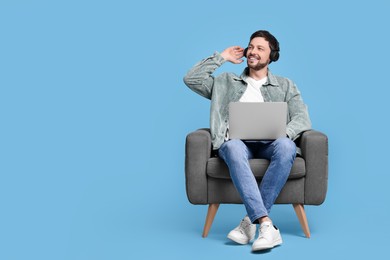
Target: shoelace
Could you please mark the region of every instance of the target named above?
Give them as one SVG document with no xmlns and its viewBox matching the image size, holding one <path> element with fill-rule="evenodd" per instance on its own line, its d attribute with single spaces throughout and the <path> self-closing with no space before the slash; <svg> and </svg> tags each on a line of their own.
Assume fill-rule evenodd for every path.
<svg viewBox="0 0 390 260">
<path fill-rule="evenodd" d="M 238 228 L 237 226 L 237 230 L 240 231 L 241 234 L 244 234 L 245 230 L 249 227 L 249 224 L 243 219 L 240 224 Z"/>
<path fill-rule="evenodd" d="M 263 237 L 263 233 L 264 233 L 272 226 L 268 224 L 266 225 L 262 225 L 260 228 L 260 232 L 259 236 Z"/>
</svg>

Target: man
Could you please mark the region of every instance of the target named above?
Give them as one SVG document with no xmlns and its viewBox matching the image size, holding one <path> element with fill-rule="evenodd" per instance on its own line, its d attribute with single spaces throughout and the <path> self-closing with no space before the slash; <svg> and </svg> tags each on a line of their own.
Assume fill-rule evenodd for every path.
<svg viewBox="0 0 390 260">
<path fill-rule="evenodd" d="M 293 141 L 299 137 L 302 132 L 311 128 L 311 124 L 307 109 L 295 84 L 289 79 L 273 75 L 268 68 L 270 63 L 279 60 L 279 44 L 276 38 L 267 31 L 261 30 L 251 34 L 249 45 L 246 49 L 238 46 L 233 46 L 226 49 L 221 53 L 215 52 L 213 56 L 206 58 L 192 68 L 184 78 L 185 84 L 195 92 L 211 100 L 210 126 L 213 149 L 218 151 L 219 157 L 223 159 L 227 165 L 233 182 L 245 206 L 247 214 L 237 227 L 228 234 L 228 238 L 240 244 L 246 244 L 254 239 L 256 231 L 256 224 L 259 224 L 259 235 L 252 245 L 252 251 L 269 249 L 282 243 L 280 232 L 269 217 L 270 210 L 281 190 L 286 182 L 295 158 L 297 149 Z M 229 102 L 287 102 L 288 108 L 288 117 L 286 131 L 286 137 L 279 138 L 274 141 L 244 141 L 237 139 L 228 139 L 228 108 Z M 249 166 L 249 158 L 262 158 L 270 160 L 270 164 L 259 186 Z M 232 73 L 224 73 L 216 77 L 211 74 L 226 61 L 236 64 L 242 63 L 244 55 L 247 59 L 247 66 L 240 77 Z"/>
</svg>

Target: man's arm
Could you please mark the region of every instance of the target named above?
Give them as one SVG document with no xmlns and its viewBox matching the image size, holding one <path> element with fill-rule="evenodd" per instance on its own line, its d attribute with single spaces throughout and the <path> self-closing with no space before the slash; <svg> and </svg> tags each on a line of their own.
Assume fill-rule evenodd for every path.
<svg viewBox="0 0 390 260">
<path fill-rule="evenodd" d="M 298 136 L 298 135 L 304 131 L 311 129 L 311 123 L 308 112 L 307 107 L 304 103 L 301 96 L 300 92 L 296 86 L 293 82 L 289 87 L 287 95 L 287 101 L 290 118 L 290 121 L 287 126 L 287 134 L 290 139 L 295 140 Z"/>
<path fill-rule="evenodd" d="M 188 72 L 184 78 L 184 82 L 190 89 L 206 98 L 211 99 L 212 90 L 214 82 L 214 78 L 211 74 L 226 61 L 236 64 L 243 62 L 242 58 L 244 49 L 238 46 L 233 46 L 226 49 L 221 53 L 215 52 L 214 55 L 207 58 L 198 63 L 190 70 Z"/>
</svg>

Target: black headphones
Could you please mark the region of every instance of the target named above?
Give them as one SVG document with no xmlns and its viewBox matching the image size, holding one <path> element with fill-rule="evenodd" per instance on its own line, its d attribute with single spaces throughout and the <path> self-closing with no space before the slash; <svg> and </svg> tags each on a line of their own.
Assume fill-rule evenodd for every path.
<svg viewBox="0 0 390 260">
<path fill-rule="evenodd" d="M 271 50 L 270 57 L 270 62 L 276 62 L 279 58 L 279 53 L 280 49 L 279 48 L 279 44 L 278 46 L 277 44 L 276 49 L 273 49 L 270 45 Z M 245 48 L 243 53 L 244 57 L 247 57 L 247 54 L 248 48 Z"/>
</svg>

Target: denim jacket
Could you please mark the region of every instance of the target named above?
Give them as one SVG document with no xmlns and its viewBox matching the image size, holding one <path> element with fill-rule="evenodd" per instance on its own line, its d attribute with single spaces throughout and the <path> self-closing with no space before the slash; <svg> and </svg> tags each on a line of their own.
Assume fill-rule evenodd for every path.
<svg viewBox="0 0 390 260">
<path fill-rule="evenodd" d="M 226 133 L 228 126 L 228 107 L 230 102 L 238 102 L 247 88 L 248 68 L 244 70 L 240 77 L 232 73 L 224 73 L 216 77 L 211 74 L 226 61 L 217 51 L 213 55 L 196 64 L 187 74 L 183 79 L 186 85 L 195 92 L 204 97 L 211 100 L 210 121 L 210 127 L 213 149 L 218 149 L 225 140 Z M 288 112 L 286 135 L 293 140 L 297 139 L 302 132 L 311 129 L 311 122 L 308 113 L 307 106 L 304 104 L 299 91 L 294 83 L 289 79 L 277 76 L 268 71 L 268 78 L 266 83 L 262 86 L 260 90 L 265 102 L 287 102 Z"/>
</svg>

